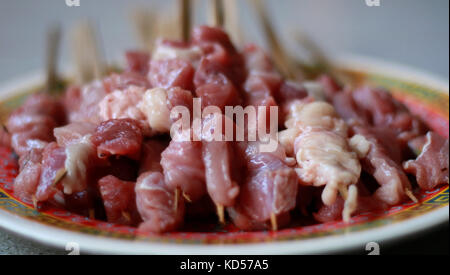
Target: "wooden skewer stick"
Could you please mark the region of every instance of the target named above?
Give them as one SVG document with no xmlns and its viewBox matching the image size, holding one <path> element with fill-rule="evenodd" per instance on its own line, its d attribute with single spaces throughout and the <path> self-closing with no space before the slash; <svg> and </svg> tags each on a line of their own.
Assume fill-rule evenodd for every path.
<svg viewBox="0 0 450 275">
<path fill-rule="evenodd" d="M 212 16 L 211 17 L 212 25 L 218 27 L 223 27 L 225 22 L 225 16 L 224 5 L 222 0 L 211 0 L 212 3 L 211 8 L 211 12 Z"/>
<path fill-rule="evenodd" d="M 180 189 L 178 186 L 175 190 L 174 199 L 174 211 L 177 212 L 178 210 L 178 206 L 180 193 Z"/>
<path fill-rule="evenodd" d="M 95 219 L 95 209 L 94 208 L 90 208 L 88 211 L 89 217 L 91 219 Z"/>
<path fill-rule="evenodd" d="M 64 168 L 59 169 L 56 173 L 56 174 L 52 184 L 55 185 L 59 183 L 66 175 L 67 174 L 67 170 Z"/>
<path fill-rule="evenodd" d="M 345 75 L 341 73 L 329 59 L 323 51 L 317 44 L 317 43 L 306 34 L 297 30 L 293 35 L 296 39 L 299 45 L 309 52 L 315 64 L 315 66 L 326 72 L 339 82 L 343 84 L 350 85 L 351 83 Z"/>
<path fill-rule="evenodd" d="M 275 213 L 271 213 L 270 219 L 272 228 L 272 231 L 278 231 L 277 217 L 276 217 Z"/>
<path fill-rule="evenodd" d="M 225 219 L 224 206 L 220 204 L 217 204 L 216 206 L 217 210 L 217 214 L 219 218 L 219 222 L 222 224 L 225 224 Z"/>
<path fill-rule="evenodd" d="M 298 31 L 294 32 L 294 36 L 298 43 L 308 51 L 315 62 L 322 66 L 326 68 L 331 68 L 332 66 L 328 60 L 324 53 L 320 48 L 309 36 L 302 32 Z"/>
<path fill-rule="evenodd" d="M 130 222 L 131 220 L 131 216 L 129 212 L 123 211 L 122 210 L 122 215 L 126 220 L 126 221 Z"/>
<path fill-rule="evenodd" d="M 271 23 L 266 9 L 262 0 L 252 0 L 251 4 L 252 3 L 255 10 L 256 11 L 262 25 L 264 32 L 275 62 L 277 67 L 284 76 L 288 78 L 295 78 L 296 74 L 295 72 L 295 68 L 292 64 L 285 50 L 279 41 L 280 41 L 276 33 L 274 28 Z"/>
<path fill-rule="evenodd" d="M 140 43 L 142 48 L 150 52 L 152 51 L 153 42 L 155 38 L 155 14 L 149 9 L 145 9 L 141 8 L 133 11 L 131 16 L 136 35 Z"/>
<path fill-rule="evenodd" d="M 358 191 L 356 186 L 355 185 L 351 185 L 345 192 L 344 196 L 343 195 L 341 191 L 341 196 L 345 197 L 344 209 L 343 210 L 342 214 L 344 222 L 349 222 L 351 218 L 351 216 L 356 209 L 357 207 L 357 201 Z"/>
<path fill-rule="evenodd" d="M 100 79 L 103 75 L 105 71 L 102 52 L 98 45 L 93 27 L 89 22 L 85 21 L 80 23 L 74 28 L 72 40 L 74 49 L 73 48 L 74 56 L 73 56 L 76 69 L 76 77 L 79 84 L 87 83 L 95 79 Z"/>
<path fill-rule="evenodd" d="M 189 203 L 192 203 L 192 201 L 189 196 L 185 193 L 183 191 L 182 195 L 185 200 Z"/>
<path fill-rule="evenodd" d="M 32 195 L 32 200 L 33 206 L 36 210 L 38 207 L 38 201 L 35 195 Z"/>
<path fill-rule="evenodd" d="M 338 189 L 341 196 L 344 200 L 346 200 L 348 196 L 348 191 L 347 187 L 343 185 L 339 185 Z"/>
<path fill-rule="evenodd" d="M 238 4 L 237 0 L 226 0 L 222 3 L 224 3 L 225 24 L 225 28 L 230 35 L 231 35 L 233 40 L 235 44 L 240 45 L 242 44 L 244 39 L 243 40 L 242 26 L 239 25 L 239 11 Z"/>
<path fill-rule="evenodd" d="M 405 193 L 414 203 L 418 203 L 419 201 L 413 193 L 412 190 L 411 190 L 408 188 L 405 189 Z"/>
<path fill-rule="evenodd" d="M 46 57 L 46 90 L 49 94 L 58 89 L 58 81 L 57 64 L 59 55 L 61 36 L 61 29 L 60 25 L 56 24 L 57 25 L 52 25 L 47 34 Z"/>
<path fill-rule="evenodd" d="M 181 27 L 181 39 L 186 42 L 189 41 L 190 37 L 191 25 L 191 7 L 192 5 L 191 0 L 179 0 L 179 7 L 180 5 L 179 11 L 179 15 Z"/>
<path fill-rule="evenodd" d="M 6 126 L 2 123 L 1 125 L 2 129 L 5 133 L 9 134 L 9 132 Z"/>
</svg>

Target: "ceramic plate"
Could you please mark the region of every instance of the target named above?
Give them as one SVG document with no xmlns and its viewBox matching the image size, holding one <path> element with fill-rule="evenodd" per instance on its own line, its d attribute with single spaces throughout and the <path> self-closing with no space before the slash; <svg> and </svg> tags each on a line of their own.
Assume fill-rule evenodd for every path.
<svg viewBox="0 0 450 275">
<path fill-rule="evenodd" d="M 19 169 L 11 149 L 0 147 L 0 226 L 12 232 L 47 245 L 64 249 L 67 244 L 79 246 L 81 253 L 132 254 L 311 254 L 339 252 L 350 249 L 359 249 L 363 252 L 367 243 L 395 240 L 425 231 L 437 225 L 448 222 L 449 216 L 449 186 L 418 194 L 419 204 L 410 202 L 393 207 L 386 211 L 365 213 L 353 217 L 350 223 L 336 222 L 317 225 L 308 225 L 285 229 L 278 232 L 240 232 L 227 227 L 221 228 L 214 224 L 198 227 L 194 226 L 184 232 L 145 236 L 137 235 L 135 229 L 92 220 L 58 209 L 50 209 L 44 212 L 38 212 L 30 205 L 21 202 L 13 196 L 12 186 Z M 432 129 L 448 137 L 449 129 L 449 99 L 448 82 L 442 81 L 426 74 L 402 67 L 363 58 L 348 57 L 337 63 L 355 82 L 384 87 L 391 91 L 395 97 L 403 102 L 417 115 L 427 122 Z M 0 119 L 4 119 L 10 111 L 21 103 L 26 95 L 38 89 L 43 79 L 37 75 L 16 81 L 0 89 Z"/>
</svg>

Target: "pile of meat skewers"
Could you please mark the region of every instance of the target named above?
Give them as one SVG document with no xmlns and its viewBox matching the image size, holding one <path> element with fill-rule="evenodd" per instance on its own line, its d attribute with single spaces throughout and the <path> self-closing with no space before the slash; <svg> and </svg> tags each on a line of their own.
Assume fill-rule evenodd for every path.
<svg viewBox="0 0 450 275">
<path fill-rule="evenodd" d="M 348 222 L 353 214 L 387 208 L 410 199 L 415 200 L 414 192 L 417 188 L 429 190 L 449 183 L 448 168 L 449 143 L 447 139 L 431 131 L 385 91 L 364 87 L 348 91 L 328 75 L 309 82 L 287 80 L 279 73 L 266 53 L 258 46 L 251 44 L 238 51 L 222 28 L 201 26 L 194 29 L 189 40 L 184 42 L 159 40 L 151 55 L 143 52 L 126 52 L 127 65 L 124 70 L 86 84 L 70 86 L 61 98 L 42 93 L 31 95 L 21 107 L 12 113 L 1 135 L 1 142 L 11 146 L 19 157 L 20 173 L 14 182 L 14 195 L 39 209 L 51 206 L 63 208 L 76 213 L 118 224 L 138 227 L 140 232 L 162 233 L 182 229 L 186 216 L 216 213 L 221 224 L 229 221 L 242 230 L 276 230 L 290 225 L 293 216 L 313 217 L 318 223 L 343 219 Z M 227 106 L 279 107 L 279 142 L 274 152 L 259 152 L 259 141 L 178 141 L 169 137 L 174 120 L 169 113 L 178 105 L 193 111 L 193 98 L 202 98 L 202 109 L 213 104 L 223 110 Z M 224 115 L 215 114 L 203 120 L 232 120 Z M 421 152 L 416 158 L 411 148 Z"/>
</svg>

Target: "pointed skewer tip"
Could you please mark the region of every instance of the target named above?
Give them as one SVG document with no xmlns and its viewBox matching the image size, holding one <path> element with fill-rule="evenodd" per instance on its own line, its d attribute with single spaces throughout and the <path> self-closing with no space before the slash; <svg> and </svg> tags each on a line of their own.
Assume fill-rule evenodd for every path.
<svg viewBox="0 0 450 275">
<path fill-rule="evenodd" d="M 276 217 L 275 213 L 271 213 L 270 219 L 271 223 L 272 231 L 276 232 L 277 231 L 278 231 L 277 217 Z"/>
<path fill-rule="evenodd" d="M 33 206 L 36 210 L 38 207 L 38 201 L 35 195 L 32 195 L 32 200 Z"/>
<path fill-rule="evenodd" d="M 409 188 L 406 188 L 405 193 L 414 203 L 419 203 L 419 200 L 417 198 Z"/>
<path fill-rule="evenodd" d="M 219 221 L 222 225 L 225 224 L 225 219 L 224 206 L 219 204 L 217 204 L 217 214 L 219 218 Z"/>
</svg>

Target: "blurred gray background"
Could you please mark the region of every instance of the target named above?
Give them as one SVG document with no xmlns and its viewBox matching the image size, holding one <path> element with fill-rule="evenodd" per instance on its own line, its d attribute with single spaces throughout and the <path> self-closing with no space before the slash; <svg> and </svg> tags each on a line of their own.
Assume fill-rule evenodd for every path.
<svg viewBox="0 0 450 275">
<path fill-rule="evenodd" d="M 432 73 L 448 81 L 449 75 L 449 0 L 381 0 L 381 7 L 367 7 L 365 0 L 267 0 L 274 21 L 292 51 L 296 49 L 289 41 L 289 31 L 299 28 L 309 33 L 329 54 L 350 53 L 369 56 L 412 66 Z M 158 11 L 176 0 L 80 0 L 81 7 L 67 7 L 64 0 L 0 0 L 0 84 L 42 68 L 44 63 L 45 32 L 50 23 L 61 22 L 66 32 L 60 64 L 66 66 L 70 60 L 70 51 L 67 31 L 79 19 L 90 18 L 95 22 L 108 60 L 118 60 L 125 49 L 136 48 L 137 44 L 129 19 L 132 7 L 141 6 L 152 6 Z M 405 254 L 414 253 L 448 253 L 448 225 L 403 244 L 393 244 L 389 252 Z M 0 230 L 0 254 L 45 254 L 64 253 L 62 248 L 56 250 L 43 247 L 5 233 Z M 247 40 L 262 43 L 261 35 L 256 23 L 254 14 L 244 0 L 240 0 L 240 16 Z M 196 23 L 205 23 L 205 8 L 208 0 L 196 0 L 198 8 L 196 15 Z M 365 253 L 362 247 L 356 253 Z"/>
<path fill-rule="evenodd" d="M 375 57 L 408 65 L 433 73 L 448 80 L 449 70 L 449 0 L 380 0 L 381 7 L 368 7 L 365 0 L 266 0 L 272 14 L 273 20 L 292 50 L 296 50 L 288 41 L 290 31 L 300 27 L 311 35 L 325 49 L 330 53 L 353 53 Z M 61 62 L 66 65 L 70 59 L 67 30 L 80 18 L 90 18 L 95 22 L 97 29 L 100 33 L 106 56 L 110 60 L 117 60 L 125 49 L 135 48 L 137 44 L 129 19 L 131 7 L 142 6 L 153 6 L 156 10 L 175 2 L 175 0 L 80 0 L 80 7 L 67 7 L 64 0 L 0 0 L 0 83 L 43 67 L 43 59 L 45 40 L 45 30 L 51 22 L 61 22 L 66 31 Z M 247 40 L 263 42 L 254 15 L 245 0 L 240 0 L 240 15 L 243 28 L 247 35 Z M 196 23 L 205 23 L 205 10 L 208 0 L 196 0 L 197 4 Z"/>
</svg>

